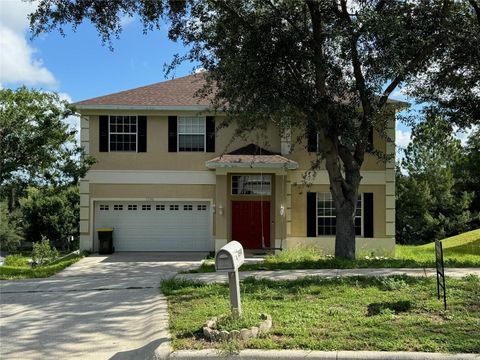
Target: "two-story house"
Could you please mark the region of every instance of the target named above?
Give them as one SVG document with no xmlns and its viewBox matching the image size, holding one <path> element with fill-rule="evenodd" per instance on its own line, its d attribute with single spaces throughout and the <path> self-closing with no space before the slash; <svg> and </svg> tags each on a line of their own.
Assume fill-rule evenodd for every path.
<svg viewBox="0 0 480 360">
<path fill-rule="evenodd" d="M 279 130 L 273 126 L 263 133 L 251 133 L 245 138 L 231 141 L 235 125 L 215 131 L 223 115 L 209 111 L 210 103 L 195 96 L 196 91 L 203 86 L 203 75 L 193 75 L 83 101 L 76 104 L 81 114 L 81 144 L 97 161 L 80 184 L 80 249 L 98 251 L 96 228 L 113 227 L 115 251 L 214 251 L 233 239 L 240 242 L 248 249 L 289 249 L 299 247 L 317 247 L 329 255 L 334 252 L 335 212 L 330 196 L 328 176 L 324 167 L 318 171 L 310 186 L 304 186 L 302 177 L 315 157 L 315 138 L 291 151 L 290 140 L 281 136 Z M 355 222 L 357 231 L 357 254 L 373 253 L 390 254 L 394 253 L 395 217 L 394 159 L 386 163 L 368 154 L 362 169 L 362 179 Z M 394 145 L 375 132 L 372 146 L 389 154 L 394 154 Z M 389 120 L 388 136 L 394 140 L 395 114 L 392 110 Z"/>
</svg>

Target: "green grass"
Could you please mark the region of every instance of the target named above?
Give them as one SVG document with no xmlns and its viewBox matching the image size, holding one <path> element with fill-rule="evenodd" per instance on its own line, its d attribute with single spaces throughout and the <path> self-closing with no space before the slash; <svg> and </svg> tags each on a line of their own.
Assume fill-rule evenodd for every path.
<svg viewBox="0 0 480 360">
<path fill-rule="evenodd" d="M 330 279 L 318 278 L 307 278 L 291 281 L 278 281 L 247 279 L 241 283 L 242 304 L 244 313 L 240 326 L 252 326 L 258 324 L 259 313 L 267 313 L 273 316 L 273 326 L 271 332 L 259 338 L 236 344 L 234 348 L 337 350 L 419 351 L 434 352 L 480 352 L 480 278 L 471 276 L 461 279 L 447 279 L 448 310 L 443 312 L 443 302 L 436 299 L 436 283 L 434 278 L 419 278 L 395 276 L 386 278 L 360 277 Z M 228 288 L 227 284 L 201 284 L 190 281 L 173 279 L 162 282 L 161 289 L 168 299 L 170 318 L 170 328 L 173 338 L 172 344 L 175 350 L 188 349 L 216 348 L 222 351 L 227 344 L 207 342 L 202 336 L 202 324 L 211 317 L 229 314 Z M 236 324 L 230 323 L 229 328 Z"/>
<path fill-rule="evenodd" d="M 0 266 L 0 280 L 24 279 L 33 278 L 44 278 L 49 277 L 55 274 L 83 258 L 83 255 L 77 255 L 73 254 L 66 257 L 55 261 L 45 266 L 31 267 L 28 265 L 26 257 L 15 256 L 15 260 L 10 263 L 8 263 L 4 266 Z"/>
<path fill-rule="evenodd" d="M 313 249 L 286 250 L 274 255 L 266 256 L 264 263 L 246 264 L 241 267 L 239 271 L 270 270 L 311 269 L 323 269 L 334 268 L 338 269 L 347 268 L 412 268 L 435 267 L 435 261 L 434 243 L 416 246 L 396 245 L 395 257 L 391 258 L 364 256 L 354 260 L 336 259 L 332 257 L 325 257 L 319 252 Z M 471 231 L 442 240 L 444 251 L 444 261 L 446 267 L 480 267 L 480 229 Z M 215 272 L 213 260 L 205 260 L 198 269 L 193 270 L 189 272 Z"/>
</svg>

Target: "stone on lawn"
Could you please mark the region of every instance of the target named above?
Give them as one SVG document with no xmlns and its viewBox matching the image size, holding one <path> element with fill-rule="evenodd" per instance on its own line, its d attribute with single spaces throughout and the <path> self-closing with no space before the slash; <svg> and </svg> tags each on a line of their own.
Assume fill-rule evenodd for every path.
<svg viewBox="0 0 480 360">
<path fill-rule="evenodd" d="M 238 340 L 240 337 L 240 331 L 236 330 L 232 330 L 231 332 L 230 330 L 229 339 L 232 340 Z"/>
<path fill-rule="evenodd" d="M 215 329 L 216 327 L 216 319 L 210 319 L 209 321 L 208 319 L 204 326 L 208 327 L 212 329 Z"/>
<path fill-rule="evenodd" d="M 229 335 L 230 335 L 228 331 L 222 330 L 221 332 L 220 330 L 219 337 L 221 341 L 225 341 L 229 339 Z"/>
<path fill-rule="evenodd" d="M 262 333 L 268 332 L 272 326 L 272 321 L 268 319 L 266 319 L 261 322 L 259 326 L 259 332 Z"/>
<path fill-rule="evenodd" d="M 210 335 L 211 333 L 211 341 L 219 341 L 220 339 L 220 332 L 217 330 L 211 330 Z"/>
<path fill-rule="evenodd" d="M 244 341 L 251 339 L 253 334 L 252 334 L 251 330 L 245 328 L 240 330 L 240 339 Z"/>
<path fill-rule="evenodd" d="M 212 330 L 208 327 L 204 326 L 203 329 L 203 334 L 206 339 L 210 340 L 211 338 L 211 332 Z"/>
</svg>

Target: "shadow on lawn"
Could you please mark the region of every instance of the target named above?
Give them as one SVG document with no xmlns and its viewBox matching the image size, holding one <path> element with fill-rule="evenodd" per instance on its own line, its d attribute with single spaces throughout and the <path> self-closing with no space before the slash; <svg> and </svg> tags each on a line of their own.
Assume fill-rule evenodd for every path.
<svg viewBox="0 0 480 360">
<path fill-rule="evenodd" d="M 407 312 L 412 309 L 413 306 L 411 301 L 399 301 L 395 302 L 390 302 L 372 303 L 368 305 L 367 312 L 368 316 L 373 316 L 381 314 L 386 311 L 390 311 L 396 314 L 403 312 Z"/>
</svg>

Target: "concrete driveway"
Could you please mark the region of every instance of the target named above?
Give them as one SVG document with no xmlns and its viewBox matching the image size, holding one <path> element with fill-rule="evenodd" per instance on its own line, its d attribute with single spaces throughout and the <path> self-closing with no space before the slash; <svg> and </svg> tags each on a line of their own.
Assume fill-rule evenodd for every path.
<svg viewBox="0 0 480 360">
<path fill-rule="evenodd" d="M 207 253 L 117 253 L 109 256 L 94 255 L 84 259 L 51 278 L 0 282 L 1 299 L 0 318 L 0 356 L 2 360 L 15 359 L 150 359 L 156 348 L 168 339 L 168 317 L 166 299 L 161 295 L 158 288 L 161 279 L 172 277 L 177 272 L 198 266 Z"/>
</svg>

